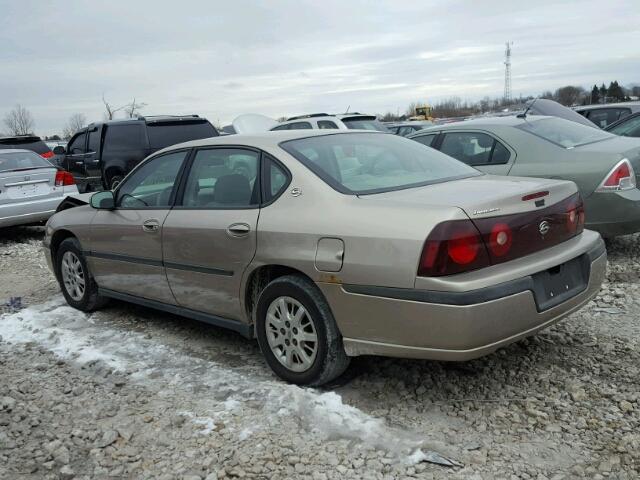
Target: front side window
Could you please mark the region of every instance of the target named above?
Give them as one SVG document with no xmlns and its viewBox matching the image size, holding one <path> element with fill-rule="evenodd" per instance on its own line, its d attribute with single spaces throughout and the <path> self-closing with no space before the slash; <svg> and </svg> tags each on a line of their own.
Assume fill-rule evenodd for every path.
<svg viewBox="0 0 640 480">
<path fill-rule="evenodd" d="M 117 200 L 116 205 L 121 208 L 135 209 L 146 208 L 167 208 L 171 206 L 171 196 L 181 167 L 187 155 L 188 151 L 181 151 L 162 155 L 146 162 L 132 173 L 121 185 L 117 192 Z"/>
<path fill-rule="evenodd" d="M 535 120 L 527 120 L 516 127 L 526 132 L 544 139 L 558 146 L 565 148 L 572 148 L 587 144 L 606 140 L 615 137 L 614 135 L 585 125 L 559 118 L 544 118 Z"/>
<path fill-rule="evenodd" d="M 640 137 L 640 115 L 634 117 L 624 121 L 621 124 L 617 125 L 609 130 L 608 131 L 614 134 L 622 136 L 635 137 Z"/>
<path fill-rule="evenodd" d="M 259 185 L 257 172 L 259 171 L 259 154 L 250 150 L 221 148 L 219 149 L 206 149 L 197 151 L 191 167 L 187 181 L 182 206 L 193 208 L 231 208 L 257 206 L 259 202 Z"/>
<path fill-rule="evenodd" d="M 503 145 L 488 134 L 476 132 L 453 132 L 445 134 L 440 150 L 444 153 L 472 166 L 499 164 L 507 163 L 510 155 L 508 150 Z"/>
<path fill-rule="evenodd" d="M 478 171 L 437 151 L 401 137 L 374 133 L 364 133 L 352 134 L 344 133 L 285 141 L 280 144 L 281 148 L 299 160 L 334 189 L 347 194 L 360 194 L 375 193 L 419 186 L 478 175 Z"/>
<path fill-rule="evenodd" d="M 108 125 L 105 137 L 104 146 L 104 152 L 112 152 L 138 150 L 145 148 L 145 140 L 144 127 L 140 122 L 135 124 L 119 125 Z"/>
<path fill-rule="evenodd" d="M 71 139 L 69 143 L 67 148 L 67 152 L 71 154 L 82 154 L 86 153 L 86 147 L 85 149 L 86 139 L 86 131 L 83 131 Z"/>
</svg>

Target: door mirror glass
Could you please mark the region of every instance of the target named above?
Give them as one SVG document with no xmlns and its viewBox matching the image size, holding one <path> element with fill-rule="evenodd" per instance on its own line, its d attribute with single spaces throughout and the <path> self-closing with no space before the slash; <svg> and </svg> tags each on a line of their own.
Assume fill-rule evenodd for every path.
<svg viewBox="0 0 640 480">
<path fill-rule="evenodd" d="M 90 204 L 92 208 L 107 210 L 114 209 L 115 206 L 114 195 L 112 191 L 102 191 L 98 192 L 91 196 L 90 200 Z"/>
<path fill-rule="evenodd" d="M 60 145 L 56 146 L 55 146 L 52 151 L 55 155 L 61 155 L 65 154 L 66 151 L 64 147 Z"/>
</svg>

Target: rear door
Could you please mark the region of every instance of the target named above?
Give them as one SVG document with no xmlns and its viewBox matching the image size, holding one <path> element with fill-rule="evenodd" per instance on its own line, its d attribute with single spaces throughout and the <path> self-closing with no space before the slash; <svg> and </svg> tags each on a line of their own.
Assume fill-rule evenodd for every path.
<svg viewBox="0 0 640 480">
<path fill-rule="evenodd" d="M 148 146 L 145 125 L 143 121 L 130 121 L 122 124 L 114 123 L 107 124 L 105 128 L 101 157 L 105 184 L 110 186 L 113 177 L 117 176 L 121 177 L 127 174 L 151 152 Z"/>
<path fill-rule="evenodd" d="M 116 208 L 112 210 L 98 210 L 91 223 L 91 250 L 88 254 L 92 271 L 100 287 L 169 304 L 175 303 L 168 285 L 162 262 L 162 227 L 173 203 L 181 170 L 189 151 L 183 150 L 160 155 L 148 161 L 122 182 L 115 192 L 116 200 Z"/>
<path fill-rule="evenodd" d="M 507 175 L 512 165 L 516 154 L 505 143 L 486 132 L 474 131 L 444 131 L 437 148 L 442 152 L 456 159 L 487 173 L 498 175 Z"/>
<path fill-rule="evenodd" d="M 85 157 L 85 171 L 87 176 L 97 180 L 101 179 L 102 173 L 100 156 L 101 154 L 101 140 L 103 125 L 101 124 L 88 129 L 87 151 Z"/>
<path fill-rule="evenodd" d="M 163 257 L 169 283 L 179 305 L 186 308 L 237 320 L 242 319 L 239 291 L 243 273 L 255 255 L 260 201 L 260 152 L 245 147 L 198 148 L 195 152 L 181 192 L 179 203 L 168 215 L 163 227 Z"/>
</svg>

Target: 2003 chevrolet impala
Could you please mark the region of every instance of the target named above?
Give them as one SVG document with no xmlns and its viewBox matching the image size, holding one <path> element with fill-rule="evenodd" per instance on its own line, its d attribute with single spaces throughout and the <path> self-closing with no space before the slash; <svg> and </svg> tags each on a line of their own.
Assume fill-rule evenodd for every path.
<svg viewBox="0 0 640 480">
<path fill-rule="evenodd" d="M 256 337 L 269 365 L 279 377 L 298 384 L 321 385 L 342 374 L 352 356 L 371 354 L 429 359 L 462 360 L 479 357 L 546 327 L 579 308 L 597 294 L 604 276 L 606 260 L 605 245 L 597 233 L 583 229 L 584 213 L 581 199 L 573 182 L 540 179 L 489 176 L 414 141 L 379 132 L 298 131 L 215 137 L 168 147 L 143 161 L 115 190 L 95 193 L 87 204 L 58 212 L 48 223 L 45 244 L 48 259 L 70 306 L 86 311 L 95 310 L 109 298 L 121 299 L 233 329 L 248 337 Z"/>
</svg>

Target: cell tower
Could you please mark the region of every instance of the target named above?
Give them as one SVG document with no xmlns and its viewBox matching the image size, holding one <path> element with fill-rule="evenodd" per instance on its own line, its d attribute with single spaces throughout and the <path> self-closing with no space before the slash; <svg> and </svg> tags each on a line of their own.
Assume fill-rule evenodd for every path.
<svg viewBox="0 0 640 480">
<path fill-rule="evenodd" d="M 505 68 L 504 95 L 504 100 L 507 105 L 511 103 L 512 98 L 511 79 L 511 47 L 513 44 L 513 42 L 506 42 L 505 57 L 505 62 L 504 60 Z"/>
</svg>

